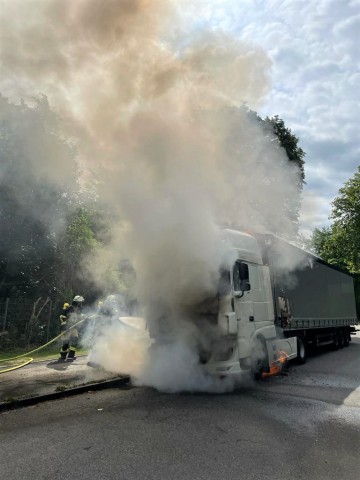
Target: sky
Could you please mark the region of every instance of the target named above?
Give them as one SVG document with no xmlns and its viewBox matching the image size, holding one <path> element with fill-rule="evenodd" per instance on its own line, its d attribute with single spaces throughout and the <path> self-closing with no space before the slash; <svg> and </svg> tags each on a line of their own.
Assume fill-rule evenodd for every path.
<svg viewBox="0 0 360 480">
<path fill-rule="evenodd" d="M 272 62 L 269 95 L 258 114 L 271 116 L 279 115 L 298 138 L 300 145 L 306 153 L 305 162 L 306 182 L 301 219 L 303 234 L 310 234 L 314 227 L 321 227 L 330 223 L 331 203 L 341 187 L 355 172 L 360 162 L 360 139 L 358 125 L 360 118 L 359 88 L 360 84 L 360 0 L 215 0 L 203 2 L 203 15 L 213 27 L 230 31 L 246 42 L 264 49 Z"/>
<path fill-rule="evenodd" d="M 270 61 L 268 95 L 257 110 L 261 117 L 278 115 L 299 139 L 299 144 L 306 153 L 305 162 L 306 185 L 304 189 L 301 219 L 301 230 L 306 235 L 310 235 L 313 229 L 330 224 L 331 203 L 344 183 L 353 176 L 359 164 L 360 138 L 358 132 L 358 122 L 360 118 L 360 104 L 359 99 L 360 71 L 359 64 L 360 0 L 172 0 L 177 5 L 181 5 L 185 13 L 186 29 L 210 29 L 228 32 L 255 49 L 263 49 Z M 14 0 L 0 0 L 3 5 L 10 5 Z M 31 6 L 31 0 L 23 0 L 24 5 Z M 48 5 L 54 0 L 41 0 Z M 178 25 L 173 25 L 175 32 Z"/>
</svg>

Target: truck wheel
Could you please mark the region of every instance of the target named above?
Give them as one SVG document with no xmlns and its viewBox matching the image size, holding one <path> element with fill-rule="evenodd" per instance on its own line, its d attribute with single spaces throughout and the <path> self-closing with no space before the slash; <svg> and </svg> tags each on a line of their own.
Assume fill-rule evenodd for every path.
<svg viewBox="0 0 360 480">
<path fill-rule="evenodd" d="M 344 347 L 348 347 L 349 345 L 349 337 L 348 332 L 346 328 L 344 328 L 342 332 L 343 332 L 343 343 Z"/>
<path fill-rule="evenodd" d="M 257 339 L 254 343 L 253 347 L 252 364 L 252 373 L 256 381 L 257 380 L 261 380 L 263 372 L 269 372 L 270 370 L 269 365 L 266 345 L 264 340 Z"/>
<path fill-rule="evenodd" d="M 297 336 L 297 352 L 298 350 L 297 357 L 297 362 L 298 364 L 302 364 L 306 363 L 307 355 L 307 351 L 305 338 L 301 335 L 299 336 Z"/>
</svg>

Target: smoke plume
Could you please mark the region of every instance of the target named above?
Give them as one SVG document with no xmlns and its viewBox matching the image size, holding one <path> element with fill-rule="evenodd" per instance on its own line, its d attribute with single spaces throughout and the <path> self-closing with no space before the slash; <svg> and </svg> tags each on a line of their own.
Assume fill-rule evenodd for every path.
<svg viewBox="0 0 360 480">
<path fill-rule="evenodd" d="M 283 199 L 295 194 L 297 172 L 290 167 L 274 138 L 265 137 L 256 122 L 251 121 L 242 105 L 257 109 L 267 92 L 270 62 L 262 50 L 248 47 L 226 33 L 194 29 L 185 22 L 186 1 L 164 0 L 54 0 L 50 2 L 14 0 L 2 3 L 2 92 L 15 98 L 45 93 L 62 118 L 67 132 L 77 143 L 83 183 L 95 187 L 100 198 L 110 204 L 118 220 L 114 226 L 112 243 L 105 255 L 92 260 L 92 271 L 99 283 L 102 264 L 128 258 L 136 270 L 138 299 L 151 336 L 116 326 L 116 332 L 103 337 L 97 347 L 97 360 L 118 371 L 131 370 L 140 383 L 170 390 L 220 389 L 200 371 L 196 347 L 208 341 L 209 331 L 189 314 L 192 306 L 215 294 L 225 251 L 218 226 L 223 223 L 240 225 L 253 230 L 292 231 L 293 226 L 286 216 Z M 271 189 L 271 179 L 281 177 L 283 191 Z"/>
</svg>

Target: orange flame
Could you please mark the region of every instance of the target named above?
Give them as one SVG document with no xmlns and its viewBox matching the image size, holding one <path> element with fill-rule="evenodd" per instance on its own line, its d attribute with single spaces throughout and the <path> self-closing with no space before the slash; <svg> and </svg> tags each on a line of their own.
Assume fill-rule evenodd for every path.
<svg viewBox="0 0 360 480">
<path fill-rule="evenodd" d="M 286 352 L 282 351 L 280 352 L 279 352 L 277 361 L 273 362 L 270 367 L 270 371 L 268 372 L 264 372 L 262 373 L 262 377 L 263 379 L 267 378 L 271 376 L 277 375 L 281 373 L 283 369 L 287 362 L 287 356 Z"/>
</svg>

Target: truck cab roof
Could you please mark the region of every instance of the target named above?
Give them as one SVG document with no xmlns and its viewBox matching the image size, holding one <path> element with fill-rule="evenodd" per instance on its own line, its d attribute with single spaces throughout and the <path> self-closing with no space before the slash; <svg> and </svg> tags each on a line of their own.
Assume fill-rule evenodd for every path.
<svg viewBox="0 0 360 480">
<path fill-rule="evenodd" d="M 247 233 L 235 230 L 229 229 L 223 229 L 222 231 L 224 242 L 232 249 L 236 250 L 239 258 L 246 261 L 258 264 L 262 264 L 262 256 L 259 243 L 255 237 Z"/>
</svg>

